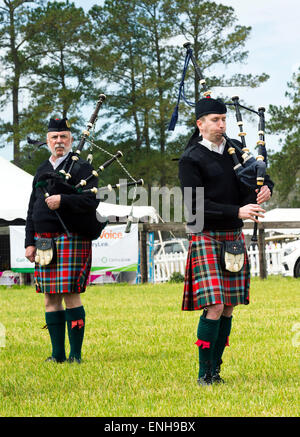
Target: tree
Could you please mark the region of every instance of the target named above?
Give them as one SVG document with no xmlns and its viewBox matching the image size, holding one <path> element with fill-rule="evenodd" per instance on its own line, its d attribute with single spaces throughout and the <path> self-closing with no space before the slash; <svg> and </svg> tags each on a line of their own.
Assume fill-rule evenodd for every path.
<svg viewBox="0 0 300 437">
<path fill-rule="evenodd" d="M 136 1 L 125 0 L 121 2 L 114 0 L 106 0 L 103 6 L 95 5 L 89 12 L 91 20 L 91 32 L 94 41 L 90 59 L 92 70 L 102 79 L 98 79 L 99 87 L 103 85 L 105 93 L 108 97 L 107 114 L 110 127 L 113 120 L 118 128 L 113 130 L 111 135 L 112 139 L 118 138 L 124 140 L 135 138 L 136 148 L 140 148 L 145 138 L 143 109 L 145 101 L 145 90 L 143 86 L 143 76 L 145 69 L 143 58 L 144 53 L 142 45 L 143 37 L 141 30 L 136 24 Z"/>
<path fill-rule="evenodd" d="M 220 66 L 220 73 L 211 78 L 210 82 L 215 86 L 257 86 L 269 77 L 265 74 L 255 76 L 236 74 L 226 78 L 222 67 L 231 63 L 244 62 L 248 54 L 244 47 L 252 28 L 235 24 L 237 20 L 232 8 L 207 1 L 197 0 L 187 3 L 182 0 L 171 1 L 167 0 L 140 0 L 119 2 L 115 0 L 106 0 L 103 7 L 95 6 L 90 12 L 95 42 L 95 49 L 92 55 L 93 69 L 98 69 L 99 73 L 110 83 L 109 90 L 110 117 L 114 117 L 118 124 L 118 136 L 122 130 L 124 138 L 134 138 L 130 129 L 134 125 L 134 136 L 137 148 L 145 146 L 149 149 L 157 149 L 161 151 L 161 163 L 168 152 L 169 142 L 166 131 L 175 101 L 183 63 L 183 49 L 172 45 L 171 38 L 183 34 L 193 43 L 194 53 L 204 72 L 214 66 Z M 199 99 L 198 81 L 195 81 L 195 99 Z M 187 80 L 194 80 L 194 73 L 190 70 Z M 190 116 L 181 118 L 185 123 L 191 117 Z M 185 107 L 182 114 L 190 114 Z"/>
<path fill-rule="evenodd" d="M 82 8 L 77 8 L 73 3 L 65 2 L 48 1 L 46 5 L 32 10 L 29 19 L 30 25 L 43 29 L 43 32 L 36 32 L 29 42 L 27 48 L 28 54 L 39 52 L 44 53 L 44 57 L 36 58 L 30 65 L 30 78 L 27 84 L 27 88 L 30 93 L 30 105 L 24 115 L 24 122 L 27 121 L 27 131 L 33 133 L 44 134 L 47 121 L 50 115 L 69 118 L 74 130 L 77 123 L 82 122 L 81 116 L 83 105 L 88 102 L 92 80 L 91 72 L 88 66 L 89 40 L 90 42 L 87 23 L 87 17 Z"/>
<path fill-rule="evenodd" d="M 18 0 L 4 0 L 4 5 L 0 10 L 2 14 L 2 24 L 0 36 L 0 46 L 3 50 L 2 61 L 5 67 L 5 83 L 1 88 L 2 93 L 1 108 L 5 107 L 8 101 L 12 101 L 12 122 L 2 123 L 0 133 L 8 135 L 7 140 L 14 141 L 14 161 L 18 166 L 27 162 L 27 150 L 23 157 L 21 151 L 21 141 L 25 139 L 28 134 L 45 135 L 45 127 L 50 115 L 70 118 L 73 125 L 73 131 L 78 132 L 75 125 L 82 121 L 81 116 L 83 105 L 88 102 L 92 79 L 88 66 L 89 36 L 87 24 L 87 18 L 82 8 L 76 8 L 73 3 L 50 1 L 46 4 L 43 0 L 33 2 Z"/>
<path fill-rule="evenodd" d="M 134 142 L 136 148 L 131 152 L 145 155 L 141 148 L 146 149 L 146 154 L 155 150 L 160 150 L 160 157 L 155 166 L 161 169 L 160 183 L 166 176 L 164 167 L 167 138 L 166 137 L 166 128 L 171 107 L 170 97 L 173 84 L 173 73 L 177 66 L 178 57 L 174 56 L 175 50 L 162 42 L 174 33 L 173 26 L 166 15 L 163 6 L 166 1 L 148 0 L 124 1 L 106 0 L 103 7 L 94 6 L 90 12 L 95 49 L 91 55 L 92 70 L 99 71 L 99 75 L 106 80 L 109 108 L 108 115 L 111 126 L 113 119 L 116 123 L 117 129 L 110 130 L 112 134 L 111 139 L 117 138 Z M 152 181 L 157 171 L 152 166 Z"/>
<path fill-rule="evenodd" d="M 172 3 L 168 0 L 163 1 L 151 0 L 142 0 L 138 2 L 138 13 L 137 20 L 139 24 L 143 29 L 145 33 L 148 50 L 147 56 L 148 76 L 147 86 L 152 95 L 156 96 L 156 103 L 152 109 L 152 116 L 153 122 L 151 127 L 156 135 L 157 141 L 157 145 L 162 155 L 166 152 L 167 141 L 166 136 L 166 128 L 168 124 L 169 116 L 172 105 L 170 101 L 174 80 L 174 74 L 176 74 L 178 69 L 179 51 L 170 45 L 168 41 L 172 36 L 176 36 L 178 30 L 172 21 L 168 12 Z"/>
<path fill-rule="evenodd" d="M 0 44 L 1 54 L 0 59 L 3 66 L 3 78 L 4 82 L 0 88 L 1 93 L 0 104 L 0 109 L 5 109 L 9 106 L 8 103 L 12 105 L 12 121 L 1 122 L 0 129 L 0 134 L 7 136 L 5 141 L 13 141 L 14 155 L 14 161 L 16 165 L 20 165 L 20 143 L 22 136 L 20 131 L 21 113 L 21 107 L 20 97 L 24 90 L 22 80 L 26 75 L 28 71 L 29 64 L 35 56 L 41 55 L 41 53 L 30 52 L 30 56 L 27 51 L 27 45 L 35 30 L 28 22 L 28 14 L 30 9 L 34 4 L 38 6 L 42 1 L 12 0 L 3 0 L 3 6 L 0 6 Z"/>
<path fill-rule="evenodd" d="M 231 64 L 242 63 L 246 61 L 249 52 L 245 50 L 246 43 L 251 31 L 251 27 L 243 26 L 237 23 L 237 19 L 232 7 L 227 6 L 210 1 L 200 0 L 192 0 L 188 2 L 184 0 L 175 0 L 171 5 L 169 13 L 172 18 L 176 23 L 182 35 L 193 44 L 193 54 L 202 71 L 203 75 L 207 81 L 209 87 L 230 87 L 234 86 L 251 87 L 256 87 L 268 79 L 268 75 L 264 73 L 254 76 L 250 74 L 243 74 L 237 73 L 227 78 L 224 72 L 225 67 Z M 187 81 L 193 81 L 194 95 L 194 101 L 198 101 L 200 97 L 200 84 L 193 71 L 188 71 L 187 77 Z M 210 73 L 210 70 L 218 71 L 217 75 Z M 190 86 L 187 83 L 186 90 Z"/>
<path fill-rule="evenodd" d="M 73 3 L 51 1 L 31 10 L 28 16 L 28 24 L 36 30 L 28 41 L 26 49 L 28 56 L 31 60 L 28 68 L 26 85 L 28 105 L 22 112 L 21 134 L 24 141 L 28 135 L 43 140 L 46 136 L 46 127 L 50 117 L 67 117 L 71 125 L 73 135 L 77 136 L 83 129 L 83 122 L 87 122 L 88 117 L 82 115 L 86 104 L 90 101 L 92 77 L 88 62 L 90 37 L 88 31 L 88 20 L 82 8 L 75 7 Z M 21 157 L 21 165 L 30 172 L 34 164 L 46 154 L 42 151 L 34 151 L 34 146 L 24 145 Z M 32 56 L 36 53 L 41 53 L 43 56 Z M 32 160 L 28 162 L 28 155 L 32 155 Z M 95 93 L 94 101 L 99 97 Z"/>
<path fill-rule="evenodd" d="M 300 207 L 300 126 L 300 69 L 292 75 L 292 81 L 287 84 L 289 89 L 285 94 L 292 102 L 286 106 L 280 106 L 270 105 L 269 110 L 271 117 L 268 127 L 271 132 L 284 135 L 279 141 L 282 146 L 281 151 L 271 154 L 270 159 L 270 173 L 275 183 L 275 193 L 277 193 L 278 203 L 280 206 L 291 207 Z"/>
</svg>

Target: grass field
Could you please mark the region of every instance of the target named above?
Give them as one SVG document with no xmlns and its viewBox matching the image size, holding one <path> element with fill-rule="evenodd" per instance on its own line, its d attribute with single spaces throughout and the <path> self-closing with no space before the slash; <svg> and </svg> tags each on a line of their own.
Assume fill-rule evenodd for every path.
<svg viewBox="0 0 300 437">
<path fill-rule="evenodd" d="M 86 310 L 86 326 L 82 365 L 45 363 L 44 359 L 50 355 L 49 339 L 47 330 L 42 330 L 44 319 L 43 296 L 35 293 L 31 287 L 7 289 L 0 287 L 0 322 L 5 328 L 5 337 L 0 348 L 0 417 L 62 416 L 135 417 L 261 417 L 274 416 L 293 417 L 299 415 L 299 330 L 299 301 L 300 281 L 292 278 L 271 277 L 264 281 L 252 279 L 250 305 L 235 308 L 230 346 L 225 350 L 222 376 L 227 382 L 223 385 L 199 388 L 196 383 L 198 367 L 198 351 L 194 344 L 200 312 L 181 312 L 182 284 L 171 284 L 130 286 L 125 284 L 89 287 L 82 299 Z"/>
</svg>

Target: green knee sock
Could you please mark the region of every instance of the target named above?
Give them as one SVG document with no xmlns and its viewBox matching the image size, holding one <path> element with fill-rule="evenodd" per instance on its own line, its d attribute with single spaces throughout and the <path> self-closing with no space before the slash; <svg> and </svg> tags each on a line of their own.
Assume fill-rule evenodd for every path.
<svg viewBox="0 0 300 437">
<path fill-rule="evenodd" d="M 197 331 L 197 336 L 198 340 L 196 343 L 199 348 L 199 371 L 198 378 L 202 377 L 208 372 L 212 365 L 213 358 L 213 354 L 215 343 L 217 339 L 219 331 L 220 319 L 218 320 L 207 319 L 202 315 L 200 318 Z"/>
<path fill-rule="evenodd" d="M 230 345 L 228 344 L 228 340 L 231 330 L 232 320 L 232 316 L 230 317 L 221 316 L 220 321 L 220 323 L 219 334 L 215 344 L 213 362 L 213 368 L 215 369 L 216 366 L 220 366 L 222 362 L 222 360 L 221 359 L 226 345 Z"/>
<path fill-rule="evenodd" d="M 70 346 L 70 353 L 69 358 L 81 359 L 81 352 L 84 335 L 85 323 L 85 311 L 83 306 L 74 308 L 66 309 L 66 316 Z"/>
<path fill-rule="evenodd" d="M 62 311 L 48 312 L 45 313 L 45 318 L 50 337 L 52 345 L 52 357 L 58 361 L 62 361 L 66 360 L 65 349 L 65 310 L 60 310 Z"/>
</svg>

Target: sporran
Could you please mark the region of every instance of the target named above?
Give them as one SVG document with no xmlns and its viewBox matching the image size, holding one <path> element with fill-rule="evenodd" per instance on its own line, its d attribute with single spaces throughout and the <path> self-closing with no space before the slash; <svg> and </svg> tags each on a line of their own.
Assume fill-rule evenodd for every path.
<svg viewBox="0 0 300 437">
<path fill-rule="evenodd" d="M 35 243 L 36 249 L 35 263 L 42 265 L 41 266 L 49 265 L 52 261 L 53 263 L 55 256 L 55 243 L 53 239 L 51 238 L 38 238 Z"/>
<path fill-rule="evenodd" d="M 229 241 L 227 240 L 222 243 L 221 251 L 221 255 L 220 259 L 222 268 L 230 272 L 235 273 L 240 272 L 244 265 L 245 253 L 244 245 L 243 241 L 233 240 L 235 241 Z"/>
</svg>

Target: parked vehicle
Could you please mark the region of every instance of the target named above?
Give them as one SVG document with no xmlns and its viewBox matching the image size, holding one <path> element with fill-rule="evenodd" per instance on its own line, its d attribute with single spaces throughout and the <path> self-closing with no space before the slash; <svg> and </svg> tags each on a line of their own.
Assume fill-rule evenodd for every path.
<svg viewBox="0 0 300 437">
<path fill-rule="evenodd" d="M 155 241 L 154 244 L 154 256 L 160 256 L 164 254 L 177 253 L 183 253 L 187 254 L 189 243 L 187 239 L 181 238 L 176 239 L 166 240 L 161 243 L 160 241 Z"/>
<path fill-rule="evenodd" d="M 282 259 L 282 274 L 285 276 L 292 276 L 298 278 L 300 278 L 300 240 L 295 240 L 297 241 L 293 241 L 286 244 L 283 250 Z"/>
</svg>

